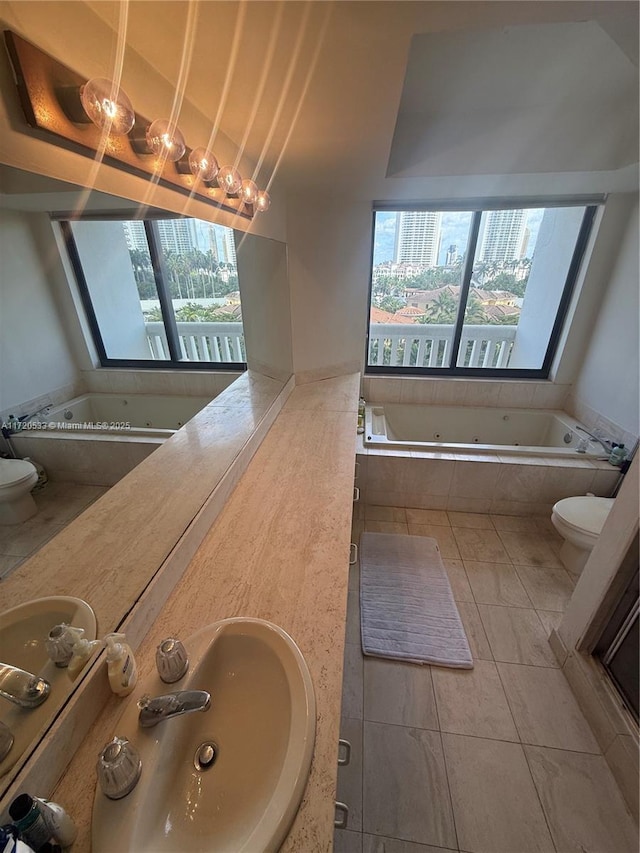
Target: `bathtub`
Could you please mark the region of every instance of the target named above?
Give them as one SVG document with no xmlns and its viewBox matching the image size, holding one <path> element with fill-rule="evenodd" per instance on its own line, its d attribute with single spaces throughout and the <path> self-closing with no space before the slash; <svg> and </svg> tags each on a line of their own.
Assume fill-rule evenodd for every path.
<svg viewBox="0 0 640 853">
<path fill-rule="evenodd" d="M 514 409 L 502 409 L 487 407 L 451 407 L 403 404 L 366 405 L 364 446 L 405 450 L 441 451 L 451 453 L 488 453 L 551 457 L 602 458 L 606 453 L 597 442 L 585 441 L 588 437 L 578 429 L 584 426 L 562 411 Z M 585 451 L 578 453 L 578 446 Z"/>
<path fill-rule="evenodd" d="M 120 480 L 211 401 L 212 396 L 129 395 L 90 393 L 75 398 L 55 407 L 23 424 L 20 431 L 11 436 L 12 445 L 20 457 L 29 457 L 43 465 L 52 479 L 99 485 L 112 485 Z"/>
</svg>

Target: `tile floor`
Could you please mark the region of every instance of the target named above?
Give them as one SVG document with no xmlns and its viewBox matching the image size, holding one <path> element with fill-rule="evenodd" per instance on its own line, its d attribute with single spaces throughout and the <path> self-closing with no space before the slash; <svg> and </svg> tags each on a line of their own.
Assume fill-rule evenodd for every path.
<svg viewBox="0 0 640 853">
<path fill-rule="evenodd" d="M 547 519 L 366 506 L 354 522 L 353 541 L 357 542 L 362 530 L 432 536 L 438 540 L 474 658 L 474 669 L 465 671 L 365 658 L 361 653 L 359 629 L 359 566 L 352 566 L 349 588 L 341 733 L 353 745 L 350 765 L 339 768 L 337 799 L 350 806 L 348 829 L 335 831 L 335 853 L 435 853 L 444 849 L 472 853 L 629 853 L 638 851 L 638 832 L 595 739 L 548 644 L 547 635 L 560 620 L 575 584 L 557 557 L 561 540 Z"/>
<path fill-rule="evenodd" d="M 49 481 L 41 492 L 34 493 L 34 498 L 38 507 L 38 513 L 30 519 L 18 525 L 0 526 L 0 580 L 6 577 L 28 557 L 32 555 L 98 498 L 107 491 L 108 487 Z"/>
</svg>

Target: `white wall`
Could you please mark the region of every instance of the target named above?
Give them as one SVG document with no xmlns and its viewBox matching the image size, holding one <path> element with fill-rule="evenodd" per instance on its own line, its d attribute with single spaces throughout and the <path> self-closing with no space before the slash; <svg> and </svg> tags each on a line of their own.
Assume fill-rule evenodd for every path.
<svg viewBox="0 0 640 853">
<path fill-rule="evenodd" d="M 573 395 L 578 405 L 587 406 L 626 431 L 637 435 L 639 419 L 639 280 L 638 201 L 637 196 L 628 217 L 626 228 L 620 232 L 620 247 L 608 281 L 601 282 L 605 294 L 576 378 Z"/>
<path fill-rule="evenodd" d="M 0 411 L 44 395 L 53 390 L 77 382 L 79 374 L 50 286 L 51 277 L 58 274 L 59 258 L 47 253 L 36 234 L 50 226 L 46 214 L 27 214 L 4 210 L 0 214 L 0 252 L 2 259 L 0 266 Z"/>
<path fill-rule="evenodd" d="M 319 378 L 323 375 L 360 370 L 364 361 L 368 290 L 370 276 L 372 215 L 370 202 L 314 196 L 289 198 L 287 223 L 287 236 L 289 251 L 289 276 L 291 291 L 294 371 L 299 378 Z"/>
<path fill-rule="evenodd" d="M 149 359 L 150 355 L 141 305 L 121 222 L 75 221 L 72 225 L 72 230 L 100 329 L 107 357 L 127 359 Z"/>
</svg>

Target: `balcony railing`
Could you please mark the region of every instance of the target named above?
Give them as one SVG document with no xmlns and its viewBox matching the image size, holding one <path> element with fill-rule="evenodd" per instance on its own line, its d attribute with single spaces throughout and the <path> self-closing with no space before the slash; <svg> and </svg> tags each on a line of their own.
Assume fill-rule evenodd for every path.
<svg viewBox="0 0 640 853">
<path fill-rule="evenodd" d="M 454 325 L 420 324 L 371 324 L 370 328 L 368 365 L 416 367 L 449 367 Z M 463 327 L 460 349 L 459 365 L 468 367 L 507 368 L 517 331 L 517 326 L 487 325 L 468 325 Z"/>
<path fill-rule="evenodd" d="M 242 322 L 177 322 L 181 358 L 186 361 L 225 362 L 246 362 L 246 355 Z M 145 327 L 152 358 L 165 360 L 171 358 L 163 322 L 146 322 Z"/>
</svg>

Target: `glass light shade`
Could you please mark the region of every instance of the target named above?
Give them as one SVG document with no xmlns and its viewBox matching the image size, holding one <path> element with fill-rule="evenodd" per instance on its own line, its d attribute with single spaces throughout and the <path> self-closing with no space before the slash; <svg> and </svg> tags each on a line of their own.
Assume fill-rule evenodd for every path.
<svg viewBox="0 0 640 853">
<path fill-rule="evenodd" d="M 147 128 L 146 135 L 146 142 L 151 151 L 158 156 L 161 156 L 172 162 L 176 162 L 184 155 L 186 148 L 185 140 L 181 132 L 177 126 L 164 119 L 157 119 Z"/>
<path fill-rule="evenodd" d="M 223 166 L 218 173 L 217 180 L 220 187 L 222 189 L 229 195 L 234 195 L 238 193 L 242 186 L 242 179 L 240 173 L 232 166 Z"/>
<path fill-rule="evenodd" d="M 96 126 L 102 130 L 110 131 L 117 135 L 126 135 L 133 128 L 135 121 L 135 113 L 129 98 L 122 89 L 117 89 L 112 81 L 104 78 L 93 78 L 80 87 L 80 97 L 82 105 L 87 115 Z"/>
<path fill-rule="evenodd" d="M 240 193 L 240 196 L 243 202 L 248 205 L 252 205 L 255 203 L 258 193 L 258 186 L 251 180 L 247 179 L 242 181 Z"/>
<path fill-rule="evenodd" d="M 266 191 L 258 191 L 254 205 L 254 209 L 257 211 L 264 212 L 268 210 L 270 206 L 271 202 L 269 193 L 265 190 Z"/>
<path fill-rule="evenodd" d="M 217 159 L 210 151 L 203 147 L 200 147 L 192 150 L 189 156 L 189 167 L 193 175 L 203 181 L 208 182 L 214 180 L 219 170 L 219 165 Z"/>
</svg>

